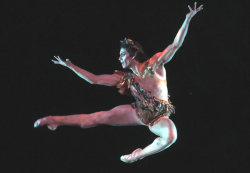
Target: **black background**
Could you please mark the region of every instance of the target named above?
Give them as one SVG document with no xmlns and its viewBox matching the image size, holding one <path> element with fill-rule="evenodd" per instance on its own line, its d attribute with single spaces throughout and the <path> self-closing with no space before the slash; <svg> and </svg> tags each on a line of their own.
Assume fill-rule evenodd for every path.
<svg viewBox="0 0 250 173">
<path fill-rule="evenodd" d="M 166 65 L 169 92 L 172 101 L 176 108 L 176 115 L 172 115 L 171 119 L 175 122 L 178 132 L 178 139 L 176 143 L 166 150 L 130 165 L 120 161 L 120 156 L 131 152 L 138 147 L 144 147 L 150 144 L 156 137 L 145 127 L 138 126 L 124 127 L 101 126 L 84 130 L 77 127 L 61 127 L 53 132 L 44 127 L 36 129 L 32 128 L 34 121 L 41 117 L 51 115 L 66 115 L 82 113 L 90 113 L 102 110 L 108 110 L 118 105 L 131 103 L 134 99 L 119 95 L 116 88 L 91 85 L 81 79 L 68 69 L 58 65 L 54 65 L 51 61 L 54 55 L 60 55 L 63 59 L 68 58 L 76 65 L 96 74 L 110 74 L 117 69 L 122 69 L 118 60 L 119 54 L 119 41 L 125 37 L 131 38 L 141 43 L 149 56 L 162 50 L 171 43 L 182 24 L 188 11 L 187 4 L 193 5 L 194 1 L 100 1 L 67 1 L 20 1 L 16 3 L 5 2 L 2 6 L 2 32 L 1 47 L 2 93 L 3 99 L 1 120 L 2 134 L 1 164 L 7 168 L 6 172 L 143 172 L 243 172 L 247 172 L 248 167 L 249 143 L 249 130 L 247 118 L 250 92 L 247 83 L 250 79 L 248 69 L 249 65 L 248 54 L 243 53 L 249 51 L 249 10 L 246 1 L 198 1 L 198 5 L 204 4 L 204 10 L 192 19 L 188 33 L 182 47 L 176 54 L 171 62 Z"/>
</svg>

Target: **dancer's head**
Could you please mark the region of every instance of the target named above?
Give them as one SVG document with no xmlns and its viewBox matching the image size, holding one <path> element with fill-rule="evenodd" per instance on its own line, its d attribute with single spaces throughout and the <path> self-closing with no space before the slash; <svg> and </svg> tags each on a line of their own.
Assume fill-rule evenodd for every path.
<svg viewBox="0 0 250 173">
<path fill-rule="evenodd" d="M 137 62 L 141 63 L 147 60 L 147 58 L 143 50 L 141 45 L 137 42 L 134 42 L 134 41 L 130 39 L 124 38 L 124 40 L 121 40 L 120 43 L 120 48 L 121 46 L 120 52 L 120 56 L 119 60 L 121 61 L 123 68 L 127 68 L 132 60 L 136 60 Z"/>
</svg>

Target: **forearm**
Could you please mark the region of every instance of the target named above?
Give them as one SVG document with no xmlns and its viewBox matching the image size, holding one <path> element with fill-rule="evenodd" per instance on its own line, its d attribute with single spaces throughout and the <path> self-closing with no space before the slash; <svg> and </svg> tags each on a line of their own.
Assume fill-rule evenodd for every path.
<svg viewBox="0 0 250 173">
<path fill-rule="evenodd" d="M 180 47 L 182 44 L 186 36 L 188 29 L 191 18 L 186 16 L 185 20 L 182 25 L 175 38 L 173 44 L 173 46 L 178 47 Z"/>
<path fill-rule="evenodd" d="M 91 84 L 95 84 L 96 82 L 96 75 L 85 70 L 81 68 L 80 68 L 77 66 L 71 63 L 71 64 L 67 66 L 67 67 L 77 74 L 77 75 Z"/>
<path fill-rule="evenodd" d="M 160 64 L 164 64 L 170 61 L 173 57 L 175 53 L 181 46 L 187 33 L 188 27 L 190 22 L 190 18 L 188 17 L 187 16 L 184 22 L 178 32 L 175 38 L 173 43 L 168 46 L 162 53 L 160 59 L 159 57 L 158 61 Z"/>
</svg>

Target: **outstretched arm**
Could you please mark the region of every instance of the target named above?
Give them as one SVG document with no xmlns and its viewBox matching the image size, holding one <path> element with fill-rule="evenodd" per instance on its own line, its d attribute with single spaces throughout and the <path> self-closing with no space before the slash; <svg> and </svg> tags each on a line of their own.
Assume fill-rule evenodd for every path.
<svg viewBox="0 0 250 173">
<path fill-rule="evenodd" d="M 173 43 L 168 46 L 161 54 L 158 58 L 157 56 L 157 63 L 161 65 L 162 63 L 163 65 L 171 60 L 175 53 L 181 46 L 184 40 L 188 30 L 189 24 L 191 20 L 197 13 L 203 9 L 203 5 L 202 5 L 198 8 L 196 8 L 197 1 L 196 3 L 195 1 L 194 8 L 193 10 L 188 4 L 188 7 L 190 11 L 186 16 L 186 17 L 182 25 L 175 38 Z"/>
<path fill-rule="evenodd" d="M 117 74 L 110 74 L 112 75 L 106 74 L 100 75 L 96 75 L 85 70 L 71 63 L 72 62 L 68 59 L 65 60 L 67 61 L 63 61 L 59 56 L 54 56 L 56 60 L 53 60 L 51 61 L 55 63 L 53 64 L 59 64 L 66 67 L 70 69 L 74 72 L 80 77 L 91 84 L 95 84 L 109 86 L 114 86 L 119 82 L 120 78 L 121 77 Z"/>
</svg>

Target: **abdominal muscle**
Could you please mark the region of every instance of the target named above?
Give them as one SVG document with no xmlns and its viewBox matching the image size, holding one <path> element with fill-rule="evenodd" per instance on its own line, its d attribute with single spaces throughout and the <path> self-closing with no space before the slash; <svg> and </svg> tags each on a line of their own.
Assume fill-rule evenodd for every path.
<svg viewBox="0 0 250 173">
<path fill-rule="evenodd" d="M 154 71 L 154 75 L 155 76 L 151 77 L 147 74 L 144 78 L 139 78 L 138 76 L 134 75 L 135 79 L 144 90 L 149 91 L 150 91 L 152 95 L 162 100 L 168 101 L 168 92 L 166 76 L 166 71 L 164 67 L 165 66 L 162 66 Z"/>
</svg>

